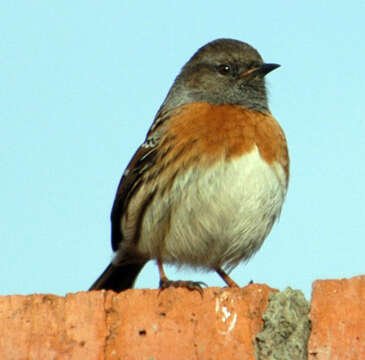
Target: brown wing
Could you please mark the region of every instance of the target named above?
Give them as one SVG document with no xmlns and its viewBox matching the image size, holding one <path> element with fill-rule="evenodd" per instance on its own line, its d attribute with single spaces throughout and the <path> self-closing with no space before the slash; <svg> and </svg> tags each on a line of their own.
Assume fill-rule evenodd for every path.
<svg viewBox="0 0 365 360">
<path fill-rule="evenodd" d="M 141 186 L 146 173 L 150 169 L 155 165 L 157 151 L 159 142 L 163 129 L 163 125 L 168 118 L 168 115 L 161 109 L 160 109 L 148 133 L 145 141 L 136 152 L 128 165 L 120 181 L 115 198 L 111 214 L 111 239 L 113 251 L 118 249 L 120 244 L 123 239 L 123 235 L 121 227 L 121 219 L 128 206 L 129 201 L 131 198 Z"/>
</svg>

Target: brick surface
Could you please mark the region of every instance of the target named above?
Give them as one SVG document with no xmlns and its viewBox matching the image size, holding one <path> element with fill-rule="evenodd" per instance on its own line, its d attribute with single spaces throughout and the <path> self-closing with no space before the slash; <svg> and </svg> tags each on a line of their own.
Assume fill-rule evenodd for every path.
<svg viewBox="0 0 365 360">
<path fill-rule="evenodd" d="M 350 279 L 336 280 L 320 280 L 315 282 L 313 286 L 311 310 L 310 315 L 312 322 L 312 330 L 309 343 L 308 350 L 310 360 L 360 360 L 365 359 L 365 276 L 359 276 Z"/>
<path fill-rule="evenodd" d="M 62 297 L 51 295 L 9 296 L 0 297 L 0 359 L 7 360 L 77 359 L 86 359 L 91 360 L 104 358 L 104 340 L 107 333 L 104 308 L 104 298 L 103 294 L 96 292 L 92 293 L 82 293 L 72 294 Z"/>
<path fill-rule="evenodd" d="M 184 289 L 167 289 L 161 292 L 157 290 L 129 290 L 119 294 L 113 292 L 97 291 L 86 293 L 71 294 L 65 297 L 49 295 L 7 296 L 0 298 L 0 360 L 47 359 L 112 359 L 125 360 L 144 359 L 148 360 L 181 359 L 241 359 L 254 359 L 254 340 L 262 325 L 262 315 L 267 306 L 269 294 L 275 291 L 264 285 L 253 284 L 241 289 L 213 288 L 204 289 L 204 295 Z"/>
</svg>

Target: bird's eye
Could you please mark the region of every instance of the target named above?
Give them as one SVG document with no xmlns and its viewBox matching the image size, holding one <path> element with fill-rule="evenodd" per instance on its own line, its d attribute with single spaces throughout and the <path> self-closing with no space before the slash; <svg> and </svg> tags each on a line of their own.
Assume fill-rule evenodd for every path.
<svg viewBox="0 0 365 360">
<path fill-rule="evenodd" d="M 226 75 L 230 73 L 232 68 L 231 67 L 230 65 L 226 64 L 222 64 L 218 66 L 218 69 L 217 67 L 219 73 L 223 75 Z"/>
</svg>

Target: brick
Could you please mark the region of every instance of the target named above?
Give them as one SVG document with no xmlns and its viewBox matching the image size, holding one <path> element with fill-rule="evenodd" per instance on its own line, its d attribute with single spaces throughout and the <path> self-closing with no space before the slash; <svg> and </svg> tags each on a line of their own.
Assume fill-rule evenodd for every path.
<svg viewBox="0 0 365 360">
<path fill-rule="evenodd" d="M 275 291 L 267 286 L 253 284 L 241 289 L 215 288 L 206 288 L 202 297 L 198 292 L 191 292 L 185 289 L 147 290 L 129 290 L 119 294 L 109 291 L 98 291 L 70 294 L 65 297 L 50 295 L 9 296 L 0 297 L 0 360 L 96 359 L 101 360 L 166 359 L 227 359 L 254 360 L 254 338 L 262 327 L 262 316 L 267 306 L 269 294 Z"/>
<path fill-rule="evenodd" d="M 8 296 L 0 297 L 0 360 L 14 360 L 71 359 L 86 359 L 91 360 L 104 358 L 104 340 L 107 333 L 105 323 L 104 300 L 103 294 L 96 292 L 92 293 L 82 293 L 72 294 L 62 297 L 51 295 Z"/>
<path fill-rule="evenodd" d="M 358 360 L 365 359 L 365 276 L 358 276 L 350 279 L 334 280 L 318 280 L 313 285 L 311 310 L 310 315 L 312 323 L 312 330 L 309 342 L 308 351 L 310 360 Z"/>
</svg>

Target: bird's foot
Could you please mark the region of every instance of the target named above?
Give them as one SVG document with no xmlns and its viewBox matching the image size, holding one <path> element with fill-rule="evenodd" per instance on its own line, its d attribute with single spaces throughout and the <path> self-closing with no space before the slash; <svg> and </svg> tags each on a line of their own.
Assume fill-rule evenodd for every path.
<svg viewBox="0 0 365 360">
<path fill-rule="evenodd" d="M 203 286 L 208 286 L 203 282 L 187 281 L 181 280 L 175 281 L 167 279 L 161 279 L 159 284 L 160 290 L 161 291 L 170 287 L 178 288 L 180 287 L 185 288 L 191 291 L 198 291 L 202 296 L 203 294 Z"/>
</svg>

